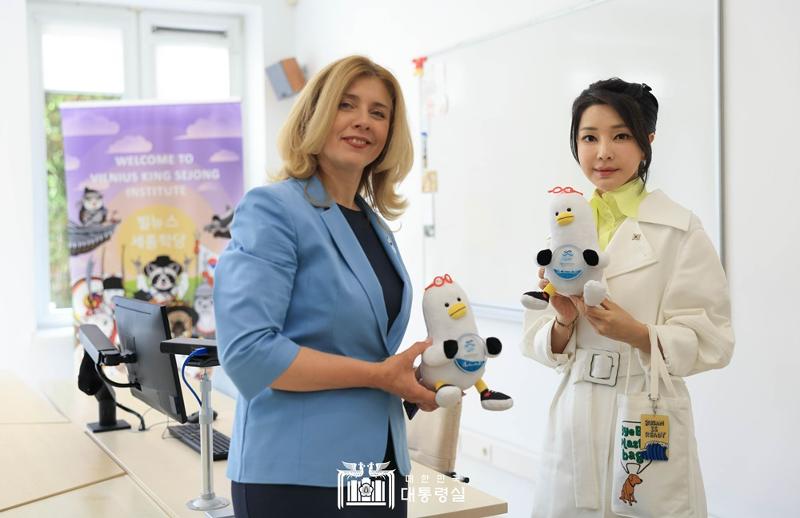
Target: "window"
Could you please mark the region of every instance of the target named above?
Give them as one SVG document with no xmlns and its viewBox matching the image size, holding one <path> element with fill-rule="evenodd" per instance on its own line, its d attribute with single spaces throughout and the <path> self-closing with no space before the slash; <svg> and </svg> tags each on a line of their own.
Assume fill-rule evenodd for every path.
<svg viewBox="0 0 800 518">
<path fill-rule="evenodd" d="M 68 325 L 71 321 L 71 290 L 66 232 L 66 218 L 65 165 L 61 136 L 59 106 L 65 101 L 153 98 L 185 101 L 242 97 L 241 20 L 233 16 L 201 16 L 189 14 L 57 4 L 33 3 L 29 9 L 33 93 L 41 99 L 41 104 L 34 104 L 34 164 L 42 174 L 42 181 L 37 191 L 37 227 L 43 236 L 37 240 L 37 293 L 39 322 L 41 326 Z"/>
<path fill-rule="evenodd" d="M 70 23 L 62 22 L 46 22 L 42 24 L 41 33 L 42 76 L 44 91 L 108 92 L 120 95 L 125 91 L 124 56 L 124 36 L 122 28 L 93 25 L 75 21 Z"/>
<path fill-rule="evenodd" d="M 214 17 L 182 15 L 167 13 L 146 12 L 141 14 L 139 31 L 142 62 L 142 87 L 144 96 L 162 99 L 198 100 L 203 99 L 217 99 L 242 95 L 241 80 L 241 21 L 234 17 Z"/>
</svg>

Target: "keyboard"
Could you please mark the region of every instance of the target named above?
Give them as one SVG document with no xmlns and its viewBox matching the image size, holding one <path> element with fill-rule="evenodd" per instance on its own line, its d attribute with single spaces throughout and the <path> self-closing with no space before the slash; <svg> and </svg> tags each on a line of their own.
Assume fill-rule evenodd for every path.
<svg viewBox="0 0 800 518">
<path fill-rule="evenodd" d="M 182 425 L 168 426 L 167 429 L 169 433 L 180 441 L 199 453 L 201 451 L 200 442 L 200 427 L 199 423 L 187 423 Z M 214 461 L 227 459 L 229 450 L 230 438 L 226 435 L 213 429 L 213 459 Z"/>
</svg>

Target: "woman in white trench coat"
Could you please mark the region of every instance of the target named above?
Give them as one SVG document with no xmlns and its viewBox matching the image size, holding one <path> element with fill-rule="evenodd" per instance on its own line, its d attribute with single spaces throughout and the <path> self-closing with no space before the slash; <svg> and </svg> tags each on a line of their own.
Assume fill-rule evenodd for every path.
<svg viewBox="0 0 800 518">
<path fill-rule="evenodd" d="M 652 156 L 650 145 L 654 138 L 658 104 L 647 85 L 628 83 L 617 78 L 594 83 L 574 101 L 571 135 L 571 149 L 582 170 L 596 188 L 591 203 L 595 211 L 601 247 L 608 253 L 610 261 L 605 273 L 609 296 L 600 306 L 588 308 L 579 297 L 552 296 L 547 313 L 526 311 L 523 354 L 563 374 L 550 409 L 548 428 L 536 479 L 533 517 L 616 517 L 611 508 L 612 463 L 617 394 L 624 392 L 628 357 L 631 353 L 629 392 L 641 392 L 645 384 L 644 367 L 649 366 L 649 325 L 655 330 L 662 355 L 680 395 L 688 395 L 682 377 L 727 365 L 733 350 L 728 285 L 718 257 L 698 218 L 658 190 L 648 193 L 643 189 Z M 689 491 L 698 517 L 706 515 L 706 507 L 702 479 L 698 476 Z M 693 471 L 700 475 L 696 454 L 692 453 Z M 541 288 L 548 282 L 541 278 Z"/>
</svg>

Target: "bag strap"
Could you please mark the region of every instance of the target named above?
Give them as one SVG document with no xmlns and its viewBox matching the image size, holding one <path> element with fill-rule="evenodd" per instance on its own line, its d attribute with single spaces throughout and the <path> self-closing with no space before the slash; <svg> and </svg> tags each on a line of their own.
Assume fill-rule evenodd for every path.
<svg viewBox="0 0 800 518">
<path fill-rule="evenodd" d="M 659 378 L 664 380 L 665 385 L 673 396 L 678 395 L 668 372 L 666 365 L 658 345 L 658 337 L 654 326 L 647 325 L 649 333 L 650 343 L 650 384 L 648 396 L 653 403 L 654 412 L 660 397 L 659 392 Z"/>
<path fill-rule="evenodd" d="M 634 347 L 629 345 L 628 348 L 628 352 L 627 356 L 628 356 L 627 362 L 625 388 L 624 393 L 626 396 L 628 395 L 630 375 L 631 359 L 634 353 Z"/>
</svg>

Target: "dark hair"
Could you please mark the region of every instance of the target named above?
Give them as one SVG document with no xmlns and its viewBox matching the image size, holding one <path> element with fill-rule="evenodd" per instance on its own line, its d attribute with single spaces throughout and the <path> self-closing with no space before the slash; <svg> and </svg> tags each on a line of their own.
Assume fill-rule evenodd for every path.
<svg viewBox="0 0 800 518">
<path fill-rule="evenodd" d="M 593 105 L 604 104 L 610 106 L 618 113 L 632 133 L 634 138 L 645 155 L 645 159 L 636 173 L 645 183 L 652 158 L 652 150 L 648 135 L 655 132 L 658 108 L 658 103 L 649 86 L 643 83 L 630 83 L 615 77 L 593 83 L 578 96 L 573 103 L 570 133 L 570 145 L 573 156 L 578 162 L 577 145 L 578 129 L 582 115 L 587 108 Z"/>
</svg>

